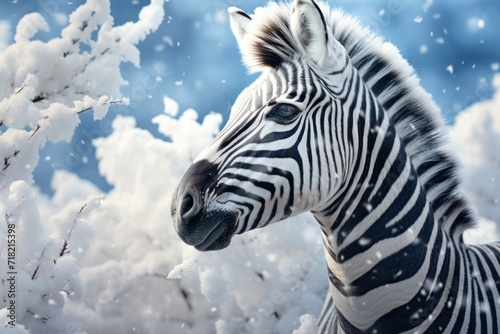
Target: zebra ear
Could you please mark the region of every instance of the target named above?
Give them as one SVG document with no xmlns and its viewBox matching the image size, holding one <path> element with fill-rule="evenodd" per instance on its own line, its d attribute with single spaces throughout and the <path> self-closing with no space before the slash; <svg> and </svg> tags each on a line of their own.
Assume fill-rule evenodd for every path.
<svg viewBox="0 0 500 334">
<path fill-rule="evenodd" d="M 291 24 L 291 31 L 294 37 L 302 47 L 307 55 L 320 67 L 324 67 L 328 66 L 336 59 L 332 59 L 332 49 L 333 45 L 338 44 L 334 38 L 332 33 L 327 24 L 324 16 L 318 5 L 312 0 L 294 0 L 292 7 Z"/>
<path fill-rule="evenodd" d="M 227 9 L 230 16 L 230 23 L 231 29 L 235 37 L 240 48 L 241 49 L 248 24 L 251 20 L 251 17 L 242 10 L 236 7 L 231 7 Z"/>
</svg>

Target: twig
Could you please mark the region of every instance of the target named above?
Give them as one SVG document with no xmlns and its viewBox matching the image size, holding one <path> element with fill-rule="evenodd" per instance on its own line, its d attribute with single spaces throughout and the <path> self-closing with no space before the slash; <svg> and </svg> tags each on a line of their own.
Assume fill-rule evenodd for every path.
<svg viewBox="0 0 500 334">
<path fill-rule="evenodd" d="M 38 131 L 41 127 L 42 126 L 38 123 L 37 122 L 37 127 L 35 129 L 31 134 L 28 140 L 32 140 L 31 139 Z M 48 116 L 44 116 L 45 121 L 47 118 L 48 120 Z"/>
<path fill-rule="evenodd" d="M 24 83 L 23 86 L 20 87 L 19 90 L 14 93 L 14 95 L 16 95 L 22 91 L 26 86 Z"/>
<path fill-rule="evenodd" d="M 59 254 L 59 257 L 61 257 L 66 254 L 69 254 L 70 252 L 67 248 L 69 244 L 70 243 L 66 240 L 64 240 L 63 247 L 62 246 L 61 250 Z M 56 262 L 55 259 L 54 262 Z"/>
<path fill-rule="evenodd" d="M 39 263 L 36 268 L 32 275 L 31 279 L 33 280 L 36 279 L 36 275 L 38 271 L 41 264 L 42 259 L 46 250 L 47 246 L 45 246 L 42 251 L 41 255 L 39 259 Z"/>
<path fill-rule="evenodd" d="M 189 298 L 189 294 L 188 291 L 183 288 L 180 288 L 180 290 L 181 294 L 187 305 L 189 311 L 192 311 L 193 309 L 192 305 Z"/>
<path fill-rule="evenodd" d="M 5 171 L 10 165 L 10 160 L 12 157 L 16 157 L 20 152 L 19 150 L 15 150 L 14 153 L 9 156 L 4 158 L 4 168 L 3 166 L 2 171 Z"/>
<path fill-rule="evenodd" d="M 33 103 L 35 103 L 43 100 L 46 98 L 41 94 L 36 96 L 30 101 Z"/>
<path fill-rule="evenodd" d="M 61 257 L 66 254 L 68 254 L 70 251 L 67 249 L 69 244 L 69 239 L 75 227 L 79 217 L 81 213 L 87 205 L 87 203 L 85 203 L 80 209 L 78 213 L 76 215 L 74 219 L 73 224 L 70 230 L 66 239 L 64 240 L 63 245 L 63 246 L 60 251 L 59 256 L 60 257 Z"/>
<path fill-rule="evenodd" d="M 72 226 L 67 236 L 63 241 L 63 245 L 59 253 L 59 257 L 61 257 L 70 252 L 68 248 L 69 244 L 69 240 L 78 220 L 79 219 L 81 214 L 86 207 L 87 207 L 88 203 L 85 203 L 80 209 L 76 215 L 73 222 Z M 102 197 L 98 197 L 95 201 L 104 199 L 104 197 L 100 196 Z M 54 260 L 55 264 L 56 260 Z"/>
<path fill-rule="evenodd" d="M 41 318 L 36 316 L 36 315 L 33 311 L 29 310 L 25 311 L 35 317 L 35 319 L 37 319 L 41 321 L 41 322 L 45 324 L 49 319 L 50 318 L 42 317 Z"/>
<path fill-rule="evenodd" d="M 103 105 L 112 104 L 124 104 L 125 102 L 125 101 L 121 99 L 119 100 L 113 100 L 104 102 Z M 78 114 L 80 114 L 89 110 L 93 109 L 93 107 L 90 107 L 83 109 L 76 112 Z"/>
<path fill-rule="evenodd" d="M 124 104 L 125 102 L 126 101 L 119 99 L 121 100 L 117 100 L 107 101 L 102 105 L 113 104 Z M 36 127 L 31 134 L 28 140 L 29 140 L 38 132 L 41 127 L 41 126 L 38 122 Z M 76 112 L 78 114 L 80 114 L 89 110 L 93 109 L 93 107 L 90 107 L 83 109 Z M 49 118 L 48 116 L 44 116 L 44 119 L 48 119 Z M 4 170 L 6 169 L 4 166 Z"/>
</svg>

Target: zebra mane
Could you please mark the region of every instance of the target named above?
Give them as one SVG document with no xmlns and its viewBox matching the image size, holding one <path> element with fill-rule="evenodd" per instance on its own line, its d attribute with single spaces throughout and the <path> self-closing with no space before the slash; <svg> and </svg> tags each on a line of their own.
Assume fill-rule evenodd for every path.
<svg viewBox="0 0 500 334">
<path fill-rule="evenodd" d="M 460 238 L 463 231 L 474 225 L 475 218 L 466 200 L 459 191 L 460 184 L 457 165 L 454 157 L 450 154 L 445 125 L 438 108 L 431 96 L 420 85 L 419 80 L 411 67 L 394 45 L 385 41 L 367 28 L 362 26 L 357 19 L 339 9 L 331 10 L 327 4 L 319 3 L 320 7 L 327 24 L 331 29 L 335 38 L 346 50 L 352 63 L 387 113 L 410 158 L 436 219 L 450 235 Z M 278 67 L 282 62 L 293 59 L 301 50 L 290 29 L 291 5 L 271 2 L 264 8 L 258 8 L 248 24 L 244 41 L 239 43 L 244 63 L 251 73 Z"/>
</svg>

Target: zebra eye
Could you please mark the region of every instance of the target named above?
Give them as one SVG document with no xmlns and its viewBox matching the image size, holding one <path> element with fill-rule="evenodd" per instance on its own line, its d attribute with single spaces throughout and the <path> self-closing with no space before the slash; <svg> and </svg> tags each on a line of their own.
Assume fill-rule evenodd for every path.
<svg viewBox="0 0 500 334">
<path fill-rule="evenodd" d="M 289 124 L 295 120 L 301 111 L 298 107 L 290 104 L 278 104 L 267 114 L 266 118 L 280 124 Z"/>
</svg>

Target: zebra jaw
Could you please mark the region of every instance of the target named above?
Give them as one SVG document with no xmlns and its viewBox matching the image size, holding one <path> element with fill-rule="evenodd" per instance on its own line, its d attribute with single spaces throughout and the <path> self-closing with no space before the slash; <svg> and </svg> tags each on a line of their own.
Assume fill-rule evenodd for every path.
<svg viewBox="0 0 500 334">
<path fill-rule="evenodd" d="M 174 227 L 179 236 L 186 244 L 194 246 L 198 251 L 204 251 L 219 250 L 225 248 L 229 245 L 237 227 L 238 214 L 229 210 L 215 209 L 208 209 L 204 199 L 206 190 L 215 183 L 217 176 L 216 166 L 206 160 L 202 160 L 193 164 L 187 171 L 173 195 L 171 205 L 171 214 L 173 221 Z"/>
</svg>

